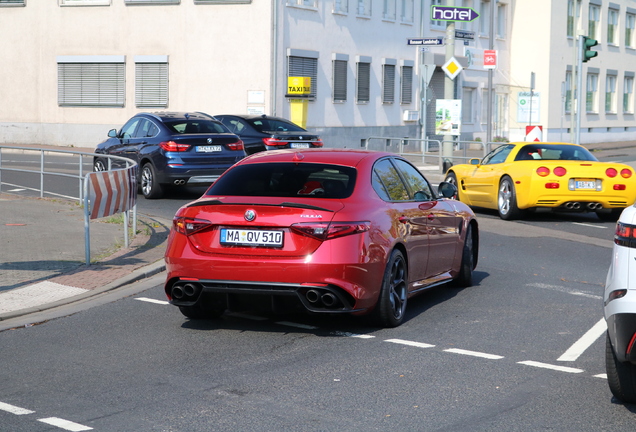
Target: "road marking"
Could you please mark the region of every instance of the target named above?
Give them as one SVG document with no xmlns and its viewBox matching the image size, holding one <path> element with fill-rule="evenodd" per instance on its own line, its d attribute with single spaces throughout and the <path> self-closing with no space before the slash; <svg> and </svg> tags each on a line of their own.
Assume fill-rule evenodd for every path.
<svg viewBox="0 0 636 432">
<path fill-rule="evenodd" d="M 363 339 L 371 339 L 376 337 L 372 335 L 362 334 L 357 334 L 348 332 L 336 331 L 331 334 L 333 334 L 337 336 L 342 336 L 358 338 Z"/>
<path fill-rule="evenodd" d="M 606 226 L 591 224 L 585 223 L 573 222 L 573 224 L 583 226 L 597 228 L 603 229 L 607 229 L 607 227 Z"/>
<path fill-rule="evenodd" d="M 464 355 L 477 357 L 489 359 L 503 359 L 504 357 L 503 356 L 473 351 L 454 348 L 450 348 L 452 349 L 445 349 L 444 352 L 446 352 Z"/>
<path fill-rule="evenodd" d="M 605 373 L 601 374 L 594 375 L 592 376 L 596 378 L 607 379 L 607 375 L 608 374 Z"/>
<path fill-rule="evenodd" d="M 151 303 L 163 305 L 169 305 L 169 302 L 167 301 L 159 300 L 143 297 L 137 297 L 139 298 L 135 298 L 135 300 Z"/>
<path fill-rule="evenodd" d="M 38 421 L 54 426 L 70 431 L 74 432 L 78 432 L 92 430 L 93 428 L 76 423 L 66 420 L 59 418 L 53 417 L 49 417 L 51 418 L 38 419 Z"/>
<path fill-rule="evenodd" d="M 276 324 L 293 327 L 304 329 L 308 329 L 312 330 L 314 329 L 318 329 L 319 327 L 308 325 L 297 323 L 290 322 L 286 321 L 278 321 L 280 322 L 276 322 Z"/>
<path fill-rule="evenodd" d="M 598 339 L 606 332 L 607 326 L 604 318 L 602 318 L 564 353 L 557 361 L 574 361 Z"/>
<path fill-rule="evenodd" d="M 597 300 L 601 300 L 604 298 L 601 296 L 595 295 L 573 290 L 567 288 L 562 286 L 558 286 L 540 283 L 532 283 L 525 286 L 534 287 L 551 290 L 566 293 L 572 295 L 580 296 Z"/>
<path fill-rule="evenodd" d="M 388 339 L 384 341 L 399 344 L 422 348 L 431 348 L 436 346 L 434 345 L 417 342 L 398 339 Z"/>
<path fill-rule="evenodd" d="M 33 411 L 15 406 L 6 403 L 0 402 L 0 410 L 1 410 L 17 415 L 23 415 L 36 413 Z"/>
<path fill-rule="evenodd" d="M 548 364 L 539 362 L 531 361 L 522 361 L 516 363 L 530 366 L 558 371 L 572 373 L 580 373 L 584 372 L 582 369 L 566 367 Z"/>
</svg>

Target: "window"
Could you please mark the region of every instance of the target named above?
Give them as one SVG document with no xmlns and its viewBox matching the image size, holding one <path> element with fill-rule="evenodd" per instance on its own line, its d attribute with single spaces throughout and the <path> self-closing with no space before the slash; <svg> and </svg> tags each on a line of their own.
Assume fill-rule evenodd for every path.
<svg viewBox="0 0 636 432">
<path fill-rule="evenodd" d="M 414 23 L 414 0 L 401 0 L 401 18 L 402 22 L 409 23 Z"/>
<path fill-rule="evenodd" d="M 414 167 L 404 160 L 398 159 L 392 159 L 395 165 L 401 174 L 408 187 L 410 190 L 412 198 L 417 201 L 430 200 L 434 197 L 430 186 L 422 174 Z"/>
<path fill-rule="evenodd" d="M 357 62 L 357 72 L 356 95 L 356 103 L 368 103 L 370 100 L 370 75 L 371 57 L 360 57 Z"/>
<path fill-rule="evenodd" d="M 387 20 L 391 20 L 394 21 L 396 18 L 396 0 L 383 0 L 383 19 Z"/>
<path fill-rule="evenodd" d="M 617 34 L 618 26 L 618 10 L 614 9 L 609 9 L 608 12 L 607 38 L 607 44 L 617 44 L 618 42 Z"/>
<path fill-rule="evenodd" d="M 362 16 L 370 17 L 372 13 L 371 6 L 371 0 L 357 0 L 357 15 Z"/>
<path fill-rule="evenodd" d="M 313 8 L 317 7 L 317 0 L 287 0 L 287 5 L 300 6 L 304 6 L 313 7 Z"/>
<path fill-rule="evenodd" d="M 318 87 L 317 76 L 318 54 L 319 53 L 312 51 L 288 49 L 288 77 L 292 77 L 296 76 L 301 77 L 311 77 L 311 91 L 309 96 L 310 100 L 315 99 L 317 92 L 317 85 Z"/>
<path fill-rule="evenodd" d="M 598 98 L 598 74 L 589 74 L 588 72 L 586 83 L 586 111 L 590 113 L 596 113 L 598 104 L 597 102 Z"/>
<path fill-rule="evenodd" d="M 25 1 L 27 0 L 0 0 L 0 7 L 5 6 L 25 6 Z"/>
<path fill-rule="evenodd" d="M 616 113 L 616 75 L 607 75 L 606 78 L 605 108 L 605 113 Z"/>
<path fill-rule="evenodd" d="M 334 0 L 334 4 L 333 13 L 348 13 L 348 4 L 349 0 Z"/>
<path fill-rule="evenodd" d="M 375 164 L 372 182 L 372 185 L 374 189 L 382 199 L 390 201 L 406 201 L 410 199 L 409 194 L 397 171 L 389 159 L 382 159 Z"/>
<path fill-rule="evenodd" d="M 627 13 L 626 17 L 625 30 L 625 47 L 635 48 L 634 39 L 636 18 L 636 14 Z"/>
<path fill-rule="evenodd" d="M 383 89 L 382 98 L 382 104 L 392 104 L 395 100 L 395 61 L 391 59 L 385 59 L 385 62 L 382 67 L 382 85 Z"/>
<path fill-rule="evenodd" d="M 474 88 L 463 88 L 462 93 L 462 123 L 474 123 L 473 114 L 473 102 Z"/>
<path fill-rule="evenodd" d="M 589 4 L 588 30 L 588 34 L 587 36 L 593 39 L 597 39 L 596 35 L 598 34 L 597 32 L 600 16 L 600 9 L 598 5 Z"/>
<path fill-rule="evenodd" d="M 633 107 L 634 103 L 633 98 L 634 80 L 634 76 L 625 76 L 624 80 L 623 91 L 623 113 L 633 113 L 634 111 Z"/>
<path fill-rule="evenodd" d="M 332 96 L 334 102 L 345 102 L 347 99 L 347 71 L 348 57 L 340 54 L 335 54 L 333 61 L 333 92 Z"/>
<path fill-rule="evenodd" d="M 455 23 L 457 29 L 466 30 L 471 31 L 473 28 L 473 23 L 476 21 L 459 21 Z M 473 0 L 462 0 L 459 5 L 463 7 L 472 8 L 473 8 Z M 455 5 L 458 5 L 458 2 L 456 1 Z"/>
<path fill-rule="evenodd" d="M 58 56 L 57 60 L 58 68 L 58 105 L 63 106 L 87 106 L 110 107 L 123 107 L 125 103 L 125 61 L 124 56 Z"/>
<path fill-rule="evenodd" d="M 506 6 L 502 4 L 498 4 L 496 12 L 497 13 L 496 22 L 496 37 L 502 39 L 506 38 Z"/>
<path fill-rule="evenodd" d="M 564 108 L 566 113 L 572 113 L 572 104 L 573 94 L 572 87 L 573 89 L 572 80 L 572 71 L 566 71 L 565 80 L 565 106 Z"/>
<path fill-rule="evenodd" d="M 574 37 L 575 19 L 575 5 L 574 0 L 568 0 L 567 11 L 567 36 L 570 37 Z"/>
<path fill-rule="evenodd" d="M 168 107 L 168 60 L 167 56 L 135 56 L 135 102 L 137 107 Z"/>
<path fill-rule="evenodd" d="M 490 20 L 490 1 L 480 1 L 479 14 L 479 19 L 478 17 L 479 25 L 479 34 L 487 36 L 490 32 L 489 26 Z"/>
<path fill-rule="evenodd" d="M 248 4 L 252 3 L 252 0 L 194 0 L 194 4 Z"/>
<path fill-rule="evenodd" d="M 181 0 L 125 0 L 125 4 L 179 4 Z"/>
<path fill-rule="evenodd" d="M 431 20 L 430 23 L 432 28 L 443 28 L 447 25 L 445 25 L 445 21 L 435 20 Z M 442 0 L 431 0 L 431 6 L 439 5 L 443 4 Z"/>
<path fill-rule="evenodd" d="M 61 6 L 85 6 L 110 5 L 111 0 L 59 0 Z"/>
<path fill-rule="evenodd" d="M 515 146 L 513 145 L 505 144 L 494 149 L 482 159 L 481 164 L 485 165 L 490 164 L 499 164 L 505 162 L 505 161 L 509 154 Z"/>
<path fill-rule="evenodd" d="M 402 65 L 401 68 L 401 88 L 400 103 L 406 105 L 412 103 L 413 83 L 413 65 Z"/>
</svg>

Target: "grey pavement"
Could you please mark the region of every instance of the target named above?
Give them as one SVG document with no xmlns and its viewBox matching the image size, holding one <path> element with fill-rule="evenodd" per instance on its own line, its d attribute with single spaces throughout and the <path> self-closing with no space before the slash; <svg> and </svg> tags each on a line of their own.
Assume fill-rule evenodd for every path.
<svg viewBox="0 0 636 432">
<path fill-rule="evenodd" d="M 164 271 L 165 267 L 163 257 L 171 222 L 142 215 L 138 216 L 137 236 L 132 237 L 128 248 L 124 248 L 124 230 L 121 218 L 111 217 L 90 221 L 91 264 L 87 266 L 85 260 L 84 221 L 83 210 L 77 203 L 60 199 L 32 198 L 0 192 L 0 321 L 6 320 L 68 304 L 108 291 L 116 289 Z M 440 168 L 433 160 L 423 163 L 421 157 L 409 157 L 435 186 L 444 178 Z M 589 149 L 600 155 L 611 155 L 622 148 L 636 147 L 636 141 L 588 145 Z M 481 151 L 470 151 L 463 157 L 481 157 Z M 91 149 L 68 148 L 91 153 Z M 44 148 L 41 146 L 23 146 L 29 148 Z"/>
</svg>

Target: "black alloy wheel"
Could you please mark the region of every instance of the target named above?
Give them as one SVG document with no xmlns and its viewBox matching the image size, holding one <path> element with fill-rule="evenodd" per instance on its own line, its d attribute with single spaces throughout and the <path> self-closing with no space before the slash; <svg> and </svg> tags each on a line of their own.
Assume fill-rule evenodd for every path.
<svg viewBox="0 0 636 432">
<path fill-rule="evenodd" d="M 400 325 L 404 319 L 407 302 L 408 291 L 407 265 L 403 255 L 399 250 L 393 250 L 388 261 L 385 271 L 378 300 L 375 309 L 376 319 L 381 326 L 386 327 L 396 327 Z"/>
<path fill-rule="evenodd" d="M 466 231 L 466 237 L 463 248 L 461 265 L 459 273 L 455 280 L 456 286 L 463 287 L 469 287 L 473 285 L 473 271 L 475 267 L 474 254 L 474 247 L 472 230 L 472 226 L 470 224 Z"/>
</svg>

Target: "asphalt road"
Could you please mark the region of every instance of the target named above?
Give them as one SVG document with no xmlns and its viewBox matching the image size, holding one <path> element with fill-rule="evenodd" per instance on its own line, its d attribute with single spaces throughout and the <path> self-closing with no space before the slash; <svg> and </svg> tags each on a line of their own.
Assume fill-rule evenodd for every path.
<svg viewBox="0 0 636 432">
<path fill-rule="evenodd" d="M 164 303 L 161 275 L 127 289 L 122 299 L 100 299 L 62 312 L 63 317 L 0 333 L 0 362 L 3 366 L 0 394 L 0 430 L 33 432 L 63 429 L 41 421 L 52 418 L 71 423 L 73 430 L 132 431 L 210 431 L 265 430 L 269 431 L 394 430 L 423 431 L 517 431 L 554 430 L 564 431 L 633 430 L 636 424 L 633 408 L 613 401 L 604 376 L 604 338 L 602 328 L 586 339 L 602 318 L 602 287 L 610 259 L 609 238 L 575 236 L 545 227 L 482 217 L 482 245 L 475 287 L 461 289 L 440 286 L 410 301 L 406 322 L 397 329 L 379 329 L 360 318 L 313 316 L 264 316 L 251 313 L 224 315 L 219 321 L 189 322 L 173 307 Z M 25 410 L 34 412 L 18 415 L 10 411 Z"/>
</svg>

